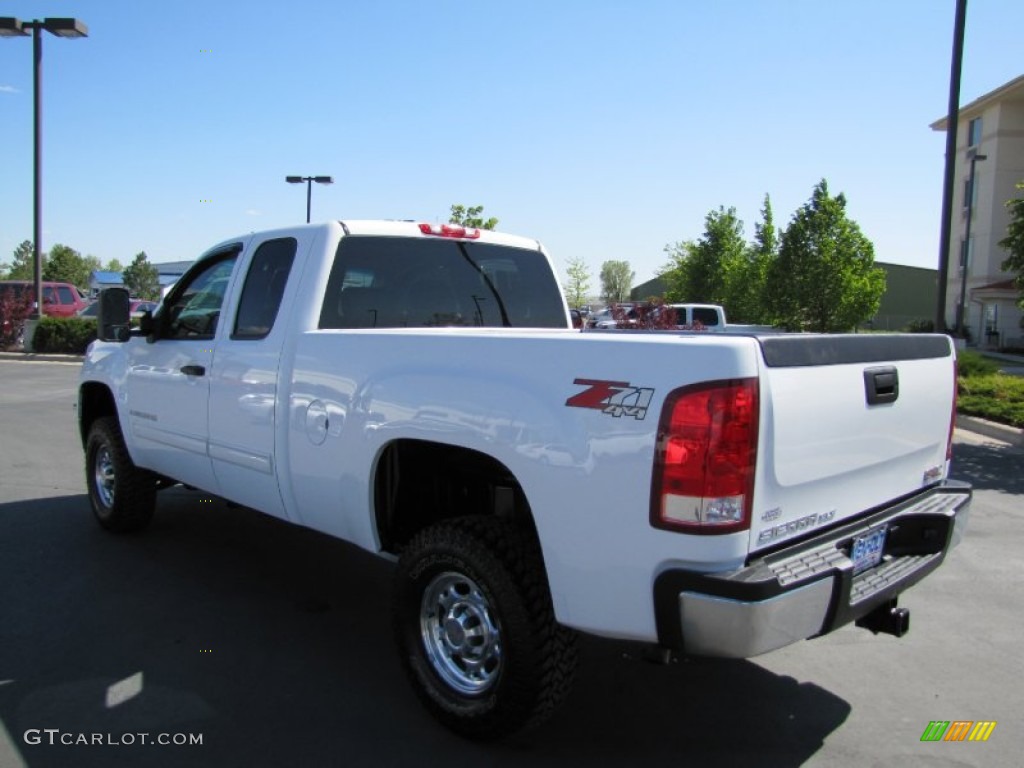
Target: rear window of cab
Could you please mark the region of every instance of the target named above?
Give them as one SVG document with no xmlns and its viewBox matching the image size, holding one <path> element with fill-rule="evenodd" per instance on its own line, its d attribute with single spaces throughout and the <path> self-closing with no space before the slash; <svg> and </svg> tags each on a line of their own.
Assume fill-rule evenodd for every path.
<svg viewBox="0 0 1024 768">
<path fill-rule="evenodd" d="M 568 323 L 555 276 L 542 251 L 463 240 L 353 235 L 344 237 L 339 245 L 322 305 L 319 327 L 325 329 L 459 327 L 502 327 L 567 328 Z"/>
</svg>

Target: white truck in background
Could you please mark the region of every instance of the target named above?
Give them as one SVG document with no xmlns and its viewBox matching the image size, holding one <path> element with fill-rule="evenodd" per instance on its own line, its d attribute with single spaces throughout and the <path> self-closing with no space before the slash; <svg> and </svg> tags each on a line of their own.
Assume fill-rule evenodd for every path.
<svg viewBox="0 0 1024 768">
<path fill-rule="evenodd" d="M 395 559 L 394 627 L 401 661 L 422 702 L 442 723 L 471 738 L 494 738 L 543 719 L 565 696 L 576 662 L 576 631 L 628 639 L 683 653 L 747 658 L 853 623 L 900 636 L 909 625 L 897 596 L 939 566 L 964 533 L 972 490 L 947 479 L 954 416 L 955 358 L 950 338 L 938 335 L 740 335 L 675 332 L 575 333 L 549 257 L 535 240 L 448 225 L 346 220 L 247 234 L 226 240 L 200 257 L 138 330 L 129 330 L 126 294 L 109 290 L 100 297 L 99 335 L 82 364 L 78 411 L 90 504 L 101 526 L 115 532 L 138 531 L 151 521 L 158 491 L 179 482 Z"/>
</svg>

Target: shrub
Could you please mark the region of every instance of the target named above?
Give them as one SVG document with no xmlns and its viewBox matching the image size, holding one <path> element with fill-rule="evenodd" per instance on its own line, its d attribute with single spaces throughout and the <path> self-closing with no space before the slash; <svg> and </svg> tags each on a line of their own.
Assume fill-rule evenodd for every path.
<svg viewBox="0 0 1024 768">
<path fill-rule="evenodd" d="M 22 291 L 19 297 L 12 288 L 8 288 L 0 294 L 0 348 L 4 349 L 20 345 L 26 320 L 31 313 L 33 303 L 33 299 L 30 291 Z"/>
<path fill-rule="evenodd" d="M 1014 426 L 1024 428 L 1024 377 L 997 374 L 960 378 L 958 389 L 958 411 L 963 413 Z"/>
<path fill-rule="evenodd" d="M 84 354 L 88 345 L 97 338 L 97 322 L 93 319 L 70 317 L 66 318 L 42 317 L 36 329 L 32 343 L 34 351 L 48 353 Z"/>
<path fill-rule="evenodd" d="M 997 373 L 999 369 L 999 365 L 990 359 L 983 356 L 978 353 L 969 351 L 961 351 L 958 355 L 958 370 L 960 378 L 967 378 L 979 376 L 985 376 Z"/>
<path fill-rule="evenodd" d="M 932 333 L 935 328 L 934 320 L 924 319 L 910 321 L 906 329 L 909 333 Z"/>
</svg>

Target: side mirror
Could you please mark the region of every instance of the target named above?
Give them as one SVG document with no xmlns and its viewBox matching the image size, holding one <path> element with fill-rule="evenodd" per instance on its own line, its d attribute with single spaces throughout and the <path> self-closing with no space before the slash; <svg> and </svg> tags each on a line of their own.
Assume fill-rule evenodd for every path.
<svg viewBox="0 0 1024 768">
<path fill-rule="evenodd" d="M 127 290 L 120 288 L 110 288 L 102 291 L 97 300 L 98 304 L 97 317 L 98 327 L 97 336 L 99 340 L 107 342 L 123 342 L 128 340 L 130 333 L 130 296 Z"/>
<path fill-rule="evenodd" d="M 144 310 L 142 314 L 139 318 L 139 333 L 146 337 L 147 341 L 155 341 L 155 334 L 157 325 L 150 310 Z"/>
</svg>

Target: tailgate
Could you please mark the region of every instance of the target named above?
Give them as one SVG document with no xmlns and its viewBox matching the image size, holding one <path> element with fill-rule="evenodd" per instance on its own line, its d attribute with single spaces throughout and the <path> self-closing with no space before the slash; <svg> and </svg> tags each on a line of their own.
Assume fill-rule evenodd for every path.
<svg viewBox="0 0 1024 768">
<path fill-rule="evenodd" d="M 955 384 L 955 368 L 951 340 L 944 335 L 779 336 L 759 338 L 765 365 L 761 381 L 762 420 L 751 528 L 751 551 L 767 548 L 857 515 L 944 479 L 947 471 L 946 459 Z"/>
</svg>

